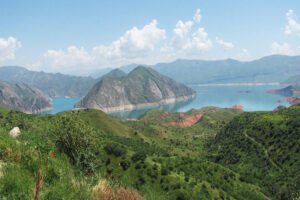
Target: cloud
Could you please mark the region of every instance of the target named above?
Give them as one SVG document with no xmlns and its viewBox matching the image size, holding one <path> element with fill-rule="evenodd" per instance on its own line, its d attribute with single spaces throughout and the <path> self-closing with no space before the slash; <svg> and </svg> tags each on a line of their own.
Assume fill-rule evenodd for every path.
<svg viewBox="0 0 300 200">
<path fill-rule="evenodd" d="M 193 34 L 191 45 L 192 50 L 193 49 L 197 49 L 202 51 L 206 51 L 212 48 L 212 43 L 210 39 L 208 39 L 208 34 L 205 30 L 204 28 L 200 28 L 195 32 Z"/>
<path fill-rule="evenodd" d="M 135 27 L 125 32 L 125 34 L 108 45 L 101 45 L 93 47 L 90 51 L 85 50 L 83 47 L 79 48 L 75 46 L 70 46 L 65 50 L 48 50 L 45 54 L 44 52 L 43 60 L 27 66 L 32 69 L 43 68 L 46 70 L 52 72 L 57 71 L 65 73 L 72 73 L 83 72 L 92 68 L 105 67 L 114 67 L 135 62 L 141 62 L 153 54 L 158 43 L 166 38 L 165 30 L 157 27 L 158 23 L 155 19 L 154 20 L 140 29 Z"/>
<path fill-rule="evenodd" d="M 0 38 L 0 63 L 1 63 L 7 60 L 11 60 L 15 59 L 15 51 L 21 47 L 21 42 L 17 41 L 17 39 L 13 37 L 9 37 L 8 39 Z"/>
<path fill-rule="evenodd" d="M 113 42 L 108 46 L 101 45 L 93 48 L 93 53 L 95 56 L 100 55 L 106 58 L 119 58 L 128 59 L 136 57 L 144 57 L 148 55 L 155 50 L 155 45 L 166 38 L 166 31 L 157 27 L 157 20 L 154 19 L 150 24 L 145 25 L 141 30 L 136 27 L 131 28 L 133 29 L 127 31 L 120 39 Z"/>
<path fill-rule="evenodd" d="M 226 42 L 222 40 L 217 37 L 216 38 L 216 42 L 223 47 L 223 48 L 229 50 L 227 49 L 231 49 L 235 47 L 234 46 L 232 43 L 228 42 Z"/>
<path fill-rule="evenodd" d="M 75 46 L 69 46 L 66 51 L 62 50 L 48 50 L 44 55 L 44 64 L 48 66 L 51 70 L 52 71 L 65 71 L 64 68 L 71 68 L 78 67 L 91 64 L 92 62 L 92 58 L 88 52 L 83 48 L 78 48 Z M 38 62 L 36 65 L 38 66 Z"/>
<path fill-rule="evenodd" d="M 295 15 L 293 10 L 290 9 L 286 14 L 286 16 L 288 23 L 285 28 L 285 34 L 287 35 L 291 35 L 295 33 L 296 35 L 300 36 L 300 24 L 297 23 L 296 19 L 296 15 Z"/>
<path fill-rule="evenodd" d="M 193 21 L 188 21 L 184 22 L 180 19 L 173 30 L 173 36 L 169 45 L 166 45 L 161 49 L 163 52 L 178 58 L 179 57 L 183 57 L 188 58 L 189 56 L 193 57 L 195 54 L 198 55 L 202 52 L 206 51 L 212 48 L 212 43 L 210 39 L 208 38 L 208 34 L 203 27 L 198 28 L 197 30 L 193 32 L 192 29 L 194 25 Z M 198 12 L 197 10 L 196 15 Z"/>
<path fill-rule="evenodd" d="M 290 45 L 287 43 L 283 43 L 281 46 L 279 43 L 275 42 L 273 42 L 270 47 L 271 54 L 275 54 L 288 55 L 292 55 L 294 54 L 293 50 L 292 50 Z"/>
<path fill-rule="evenodd" d="M 194 22 L 199 23 L 200 23 L 200 22 L 202 18 L 202 16 L 200 14 L 200 9 L 197 9 L 196 13 L 195 13 L 193 18 Z"/>
</svg>

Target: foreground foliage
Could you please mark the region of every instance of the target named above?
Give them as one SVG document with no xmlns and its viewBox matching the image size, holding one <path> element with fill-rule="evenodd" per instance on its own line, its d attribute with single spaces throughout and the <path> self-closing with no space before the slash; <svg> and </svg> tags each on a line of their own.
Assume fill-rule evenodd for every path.
<svg viewBox="0 0 300 200">
<path fill-rule="evenodd" d="M 109 116 L 100 111 L 92 110 L 73 111 L 60 113 L 56 115 L 28 115 L 18 112 L 0 108 L 0 199 L 34 199 L 35 186 L 39 164 L 38 149 L 41 153 L 44 162 L 48 158 L 48 164 L 45 168 L 45 177 L 41 189 L 40 199 L 165 199 L 299 199 L 300 181 L 300 154 L 299 149 L 300 139 L 300 106 L 295 105 L 289 108 L 274 112 L 261 112 L 245 113 L 232 109 L 223 109 L 212 107 L 190 111 L 187 115 L 202 113 L 203 115 L 199 122 L 189 127 L 180 127 L 168 126 L 166 122 L 180 120 L 179 114 L 171 113 L 160 119 L 161 111 L 152 111 L 136 121 L 130 121 Z M 9 136 L 8 132 L 16 125 L 21 129 L 22 134 L 15 139 Z"/>
</svg>

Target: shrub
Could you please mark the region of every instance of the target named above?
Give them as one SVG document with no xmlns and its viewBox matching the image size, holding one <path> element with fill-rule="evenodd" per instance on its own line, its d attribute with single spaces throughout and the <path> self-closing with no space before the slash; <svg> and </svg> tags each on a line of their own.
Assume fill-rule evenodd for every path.
<svg viewBox="0 0 300 200">
<path fill-rule="evenodd" d="M 124 160 L 120 162 L 120 164 L 122 167 L 124 171 L 128 169 L 130 166 L 130 162 L 126 160 Z"/>
<path fill-rule="evenodd" d="M 139 151 L 141 152 L 137 152 L 132 156 L 132 160 L 135 162 L 139 162 L 138 161 L 144 162 L 147 156 L 145 152 Z"/>
<path fill-rule="evenodd" d="M 53 132 L 54 137 L 56 145 L 61 152 L 63 152 L 69 156 L 72 163 L 79 167 L 79 168 L 87 170 L 92 171 L 99 167 L 100 162 L 95 155 L 99 154 L 97 146 L 97 136 L 96 132 L 82 121 L 82 120 L 75 116 L 71 117 L 62 116 L 58 119 L 57 123 L 56 128 Z"/>
<path fill-rule="evenodd" d="M 119 157 L 126 154 L 126 149 L 122 148 L 119 144 L 115 143 L 111 143 L 107 144 L 104 148 L 104 150 L 108 153 L 106 154 L 117 156 L 115 157 Z"/>
</svg>

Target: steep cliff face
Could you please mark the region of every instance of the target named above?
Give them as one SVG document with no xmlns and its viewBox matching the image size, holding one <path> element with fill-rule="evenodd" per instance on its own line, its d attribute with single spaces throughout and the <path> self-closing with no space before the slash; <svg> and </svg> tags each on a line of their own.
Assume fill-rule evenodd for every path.
<svg viewBox="0 0 300 200">
<path fill-rule="evenodd" d="M 152 69 L 140 66 L 136 68 L 126 76 L 116 79 L 108 77 L 104 77 L 101 81 L 94 85 L 93 87 L 83 99 L 75 105 L 75 108 L 93 108 L 102 110 L 106 112 L 129 110 L 139 108 L 150 107 L 174 102 L 187 100 L 196 96 L 196 92 L 192 89 L 169 78 L 160 74 Z"/>
<path fill-rule="evenodd" d="M 0 105 L 1 107 L 5 107 L 22 111 L 26 113 L 35 113 L 44 111 L 53 109 L 52 108 L 52 102 L 51 98 L 37 89 L 32 87 L 25 84 L 14 84 L 0 81 Z"/>
</svg>

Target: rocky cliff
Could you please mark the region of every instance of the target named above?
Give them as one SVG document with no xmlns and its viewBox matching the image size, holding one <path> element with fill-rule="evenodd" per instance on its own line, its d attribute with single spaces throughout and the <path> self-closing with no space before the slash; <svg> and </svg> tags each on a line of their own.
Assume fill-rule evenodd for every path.
<svg viewBox="0 0 300 200">
<path fill-rule="evenodd" d="M 187 100 L 196 96 L 196 92 L 192 89 L 167 77 L 160 74 L 152 69 L 140 66 L 131 71 L 127 76 L 125 76 L 118 78 L 104 77 L 101 81 L 94 85 L 85 97 L 74 106 L 78 109 L 83 108 L 93 108 L 108 112 L 130 110 L 141 108 L 150 107 Z"/>
<path fill-rule="evenodd" d="M 26 113 L 35 113 L 44 111 L 53 109 L 52 108 L 52 102 L 51 98 L 39 90 L 25 84 L 14 84 L 0 81 L 0 105 L 1 107 L 5 107 L 22 111 Z"/>
</svg>

